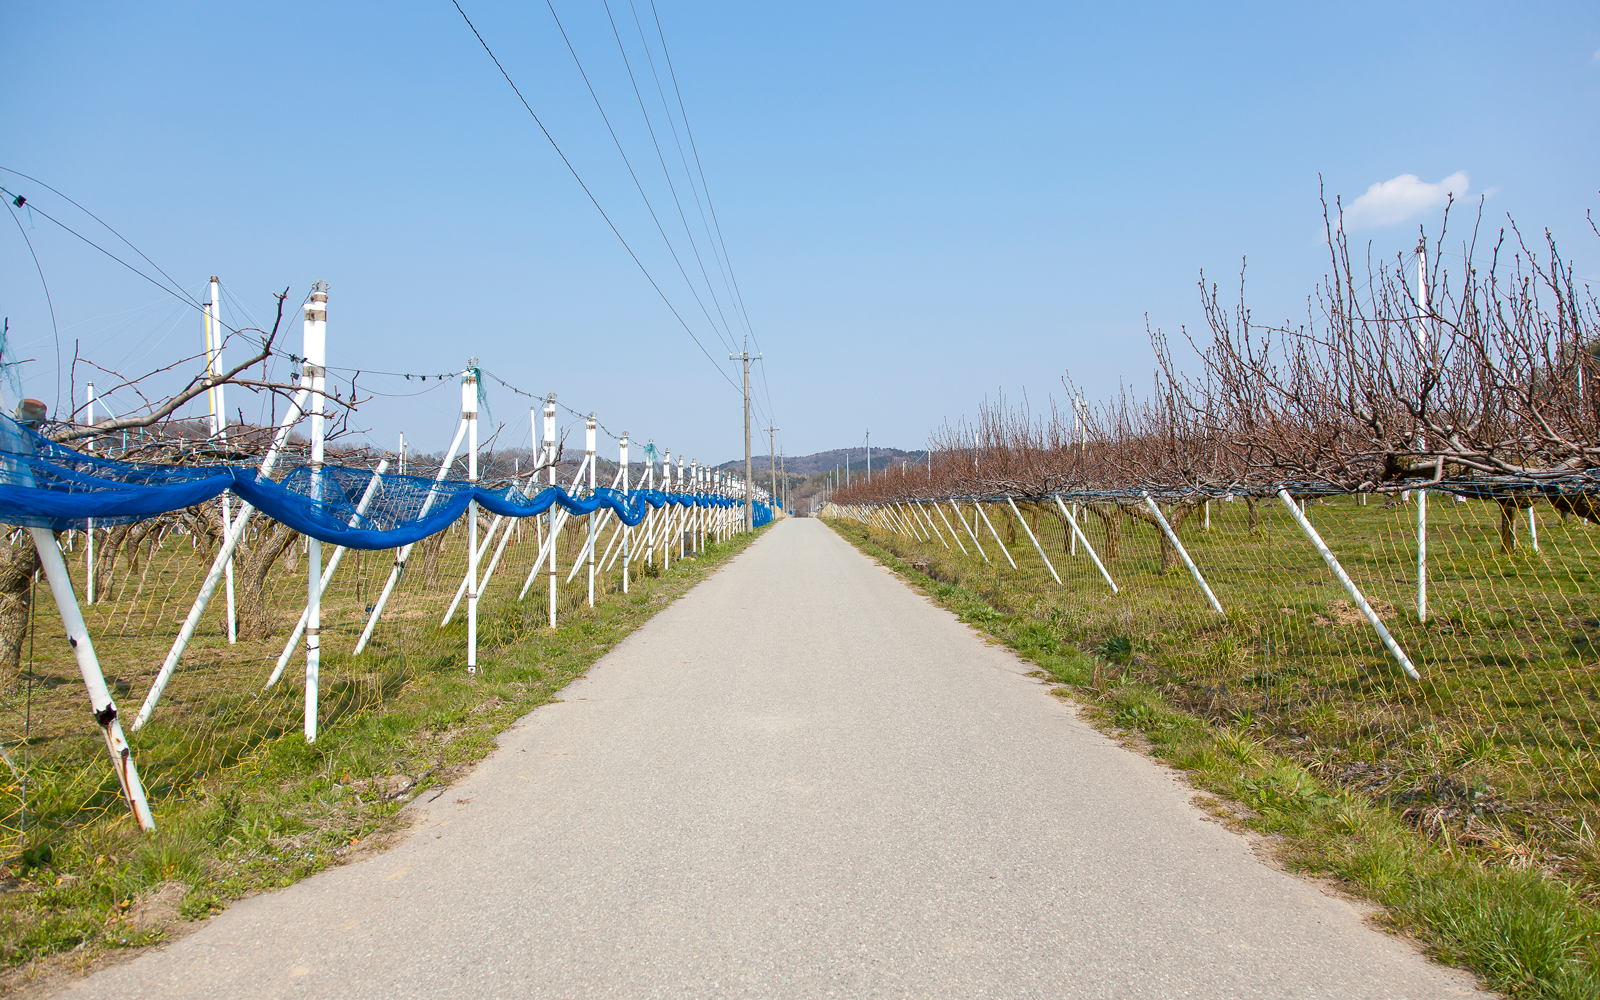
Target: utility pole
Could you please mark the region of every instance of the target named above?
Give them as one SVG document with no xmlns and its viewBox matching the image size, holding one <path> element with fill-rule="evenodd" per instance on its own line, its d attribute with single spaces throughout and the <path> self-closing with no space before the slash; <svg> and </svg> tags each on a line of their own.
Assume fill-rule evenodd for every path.
<svg viewBox="0 0 1600 1000">
<path fill-rule="evenodd" d="M 753 531 L 753 499 L 750 488 L 752 477 L 751 454 L 751 406 L 750 383 L 750 363 L 753 357 L 748 353 L 748 341 L 744 351 L 738 355 L 729 354 L 730 360 L 741 360 L 743 365 L 744 409 L 744 469 L 745 489 L 744 502 L 745 532 Z M 758 353 L 753 360 L 760 360 L 762 354 Z"/>
<path fill-rule="evenodd" d="M 767 430 L 769 434 L 769 458 L 771 489 L 771 498 L 773 502 L 778 502 L 776 449 L 775 442 L 775 432 L 780 429 L 775 426 L 770 426 Z"/>
<path fill-rule="evenodd" d="M 870 429 L 866 433 L 866 460 L 867 482 L 870 486 L 871 474 L 871 462 L 870 439 Z"/>
</svg>

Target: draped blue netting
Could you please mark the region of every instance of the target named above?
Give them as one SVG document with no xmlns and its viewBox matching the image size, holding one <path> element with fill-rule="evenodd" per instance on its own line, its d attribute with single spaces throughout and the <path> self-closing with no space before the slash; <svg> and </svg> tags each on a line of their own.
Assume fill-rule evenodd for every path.
<svg viewBox="0 0 1600 1000">
<path fill-rule="evenodd" d="M 262 476 L 253 468 L 223 466 L 178 467 L 101 458 L 60 445 L 0 414 L 0 522 L 56 530 L 85 527 L 91 517 L 97 527 L 134 522 L 209 501 L 228 489 L 269 517 L 321 541 L 357 549 L 385 549 L 409 544 L 441 531 L 463 515 L 472 499 L 494 514 L 523 518 L 545 513 L 555 504 L 577 516 L 608 510 L 629 526 L 640 524 L 650 509 L 671 505 L 728 508 L 741 502 L 721 495 L 602 489 L 582 497 L 552 485 L 528 496 L 529 483 L 490 487 L 465 481 L 389 474 L 329 465 L 316 474 L 308 467 L 296 467 L 280 482 Z M 757 527 L 771 521 L 771 507 L 755 504 Z M 370 485 L 372 494 L 363 513 L 355 512 Z"/>
</svg>

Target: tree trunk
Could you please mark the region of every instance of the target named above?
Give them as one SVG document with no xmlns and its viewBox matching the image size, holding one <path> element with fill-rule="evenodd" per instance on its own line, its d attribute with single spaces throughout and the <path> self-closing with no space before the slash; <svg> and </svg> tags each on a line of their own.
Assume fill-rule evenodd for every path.
<svg viewBox="0 0 1600 1000">
<path fill-rule="evenodd" d="M 421 583 L 423 587 L 431 587 L 438 583 L 440 558 L 447 538 L 450 532 L 446 530 L 438 533 L 426 541 L 421 577 Z"/>
<path fill-rule="evenodd" d="M 267 602 L 264 592 L 265 583 L 272 566 L 299 539 L 299 534 L 286 526 L 274 523 L 270 529 L 259 529 L 252 532 L 256 537 L 256 543 L 247 547 L 243 539 L 235 550 L 235 590 L 239 638 L 257 641 L 270 637 L 278 628 L 277 613 Z"/>
<path fill-rule="evenodd" d="M 1519 498 L 1503 498 L 1496 501 L 1500 508 L 1500 519 L 1499 532 L 1502 553 L 1511 553 L 1517 550 L 1518 545 L 1516 532 L 1519 512 L 1533 506 L 1534 500 Z"/>
<path fill-rule="evenodd" d="M 1129 507 L 1128 511 L 1133 517 L 1151 524 L 1158 533 L 1159 543 L 1159 562 L 1161 573 L 1172 572 L 1179 564 L 1179 557 L 1177 551 L 1158 522 L 1155 516 L 1146 509 L 1139 507 Z M 1197 503 L 1173 504 L 1164 512 L 1168 523 L 1176 535 L 1187 519 L 1198 507 Z"/>
<path fill-rule="evenodd" d="M 23 529 L 15 543 L 0 546 L 0 691 L 10 691 L 20 679 L 22 653 L 27 641 L 27 632 L 30 615 L 30 589 L 33 575 L 40 564 L 28 530 Z M 4 526 L 7 534 L 16 529 L 12 526 Z"/>
<path fill-rule="evenodd" d="M 1576 515 L 1594 523 L 1600 523 L 1600 500 L 1590 494 L 1569 496 L 1556 495 L 1550 498 L 1551 506 L 1562 514 L 1564 523 L 1570 515 Z"/>
<path fill-rule="evenodd" d="M 1248 516 L 1248 529 L 1251 534 L 1256 533 L 1258 529 L 1260 520 L 1259 498 L 1251 497 L 1246 497 L 1245 502 L 1247 506 Z"/>
<path fill-rule="evenodd" d="M 112 600 L 115 564 L 133 525 L 118 525 L 104 530 L 95 559 L 96 603 Z"/>
<path fill-rule="evenodd" d="M 1103 562 L 1108 562 L 1120 557 L 1121 526 L 1118 506 L 1107 504 L 1085 505 L 1084 510 L 1093 514 L 1101 521 L 1104 531 L 1104 539 L 1102 548 L 1099 554 Z"/>
</svg>

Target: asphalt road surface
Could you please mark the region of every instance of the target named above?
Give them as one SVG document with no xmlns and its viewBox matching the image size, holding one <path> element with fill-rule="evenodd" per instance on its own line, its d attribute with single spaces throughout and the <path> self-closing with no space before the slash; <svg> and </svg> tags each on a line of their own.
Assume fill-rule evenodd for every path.
<svg viewBox="0 0 1600 1000">
<path fill-rule="evenodd" d="M 75 983 L 70 993 L 96 997 L 558 998 L 883 997 L 928 998 L 1418 998 L 1474 995 L 1471 977 L 1431 964 L 1412 947 L 1369 926 L 1354 907 L 1261 862 L 1242 838 L 1203 816 L 1180 779 L 1093 730 L 1028 674 L 1029 667 L 909 589 L 815 520 L 789 520 L 658 616 L 547 705 L 522 720 L 477 770 L 422 809 L 416 832 L 394 850 L 236 905 L 181 941 Z"/>
</svg>

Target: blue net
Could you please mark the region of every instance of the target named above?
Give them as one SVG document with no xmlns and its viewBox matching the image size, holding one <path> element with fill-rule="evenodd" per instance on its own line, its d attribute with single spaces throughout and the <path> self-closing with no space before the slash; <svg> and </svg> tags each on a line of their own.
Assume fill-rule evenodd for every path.
<svg viewBox="0 0 1600 1000">
<path fill-rule="evenodd" d="M 56 530 L 83 529 L 92 518 L 97 527 L 130 523 L 200 504 L 228 490 L 266 515 L 312 538 L 353 549 L 376 550 L 408 545 L 443 530 L 459 519 L 473 500 L 492 513 L 512 517 L 536 516 L 557 505 L 577 516 L 609 509 L 626 525 L 637 526 L 651 509 L 667 506 L 730 507 L 740 502 L 720 495 L 601 488 L 582 496 L 552 485 L 530 495 L 522 483 L 491 487 L 467 481 L 389 474 L 336 466 L 294 468 L 280 482 L 260 475 L 254 468 L 228 466 L 180 467 L 98 458 L 54 442 L 9 418 L 0 416 L 0 522 Z M 756 504 L 757 527 L 771 521 L 771 507 Z M 356 513 L 370 487 L 371 495 L 363 512 Z"/>
</svg>

